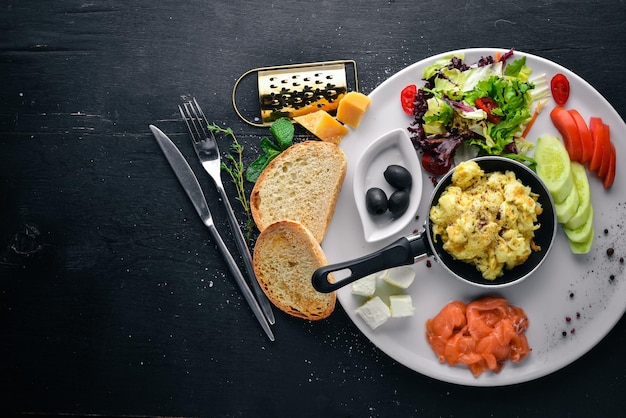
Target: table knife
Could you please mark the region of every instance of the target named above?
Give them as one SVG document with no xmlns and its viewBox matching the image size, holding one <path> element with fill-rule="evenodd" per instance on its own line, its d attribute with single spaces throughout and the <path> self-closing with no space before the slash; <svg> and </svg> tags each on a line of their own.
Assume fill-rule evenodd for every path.
<svg viewBox="0 0 626 418">
<path fill-rule="evenodd" d="M 172 141 L 160 130 L 155 125 L 150 125 L 149 127 L 179 181 L 190 199 L 203 222 L 207 227 L 213 239 L 216 243 L 222 255 L 227 263 L 228 267 L 245 299 L 251 308 L 255 316 L 271 341 L 275 340 L 272 330 L 258 303 L 244 278 L 233 257 L 226 246 L 215 226 L 206 200 L 197 178 L 186 160 L 182 154 Z"/>
</svg>

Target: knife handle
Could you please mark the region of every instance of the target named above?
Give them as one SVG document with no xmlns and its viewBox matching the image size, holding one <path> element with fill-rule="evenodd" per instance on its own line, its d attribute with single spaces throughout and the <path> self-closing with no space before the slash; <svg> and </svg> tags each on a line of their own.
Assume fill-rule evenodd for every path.
<svg viewBox="0 0 626 418">
<path fill-rule="evenodd" d="M 255 274 L 252 261 L 252 256 L 238 222 L 222 184 L 217 184 L 217 188 L 227 210 L 226 210 L 230 226 L 234 236 L 236 244 L 241 255 L 247 272 L 250 279 L 252 288 L 262 309 L 270 324 L 275 324 L 275 318 L 269 301 L 267 297 L 260 287 Z"/>
<path fill-rule="evenodd" d="M 269 323 L 256 300 L 235 261 L 217 230 L 213 224 L 206 225 L 207 226 L 226 262 L 230 271 L 234 277 L 237 284 L 245 299 L 251 308 L 255 316 L 271 341 L 276 341 Z"/>
</svg>

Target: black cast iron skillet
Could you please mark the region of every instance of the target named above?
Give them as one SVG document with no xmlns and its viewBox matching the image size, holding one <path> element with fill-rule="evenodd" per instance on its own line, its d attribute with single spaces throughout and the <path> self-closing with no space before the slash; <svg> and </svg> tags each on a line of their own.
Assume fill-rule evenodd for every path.
<svg viewBox="0 0 626 418">
<path fill-rule="evenodd" d="M 548 254 L 556 234 L 557 224 L 553 201 L 551 196 L 545 185 L 533 171 L 523 164 L 507 158 L 492 156 L 487 156 L 474 159 L 486 173 L 497 171 L 513 171 L 518 179 L 535 193 L 539 195 L 538 201 L 543 208 L 542 214 L 538 216 L 539 229 L 535 231 L 535 243 L 542 249 L 533 252 L 525 262 L 510 270 L 505 270 L 503 275 L 493 281 L 484 279 L 480 271 L 473 265 L 462 261 L 456 260 L 442 248 L 443 244 L 441 238 L 437 242 L 433 239 L 431 222 L 428 220 L 423 231 L 403 237 L 378 251 L 356 259 L 322 267 L 313 272 L 312 283 L 317 292 L 329 293 L 370 274 L 390 268 L 405 265 L 409 265 L 433 255 L 440 264 L 452 275 L 461 280 L 478 286 L 491 288 L 508 286 L 524 279 L 537 269 Z M 429 208 L 437 204 L 441 195 L 451 183 L 452 170 L 439 181 L 429 201 Z M 351 274 L 347 277 L 333 283 L 328 280 L 328 274 L 348 269 Z"/>
</svg>

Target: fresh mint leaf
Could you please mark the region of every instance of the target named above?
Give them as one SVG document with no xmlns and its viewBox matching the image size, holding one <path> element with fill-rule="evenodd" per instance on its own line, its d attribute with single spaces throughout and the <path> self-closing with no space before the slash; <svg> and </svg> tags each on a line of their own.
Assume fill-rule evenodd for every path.
<svg viewBox="0 0 626 418">
<path fill-rule="evenodd" d="M 253 163 L 249 165 L 246 171 L 246 180 L 253 183 L 257 180 L 261 173 L 270 162 L 283 151 L 290 147 L 293 143 L 294 129 L 293 122 L 286 118 L 280 118 L 271 124 L 270 131 L 276 143 L 267 137 L 260 138 L 260 147 L 263 152 Z"/>
<path fill-rule="evenodd" d="M 281 152 L 282 150 L 277 144 L 268 138 L 267 137 L 263 137 L 260 141 L 260 146 L 263 152 L 266 153 L 271 153 L 272 151 L 276 151 Z"/>
<path fill-rule="evenodd" d="M 246 180 L 250 182 L 255 183 L 262 172 L 272 159 L 279 155 L 279 151 L 275 151 L 275 154 L 265 153 L 260 155 L 255 161 L 250 164 L 246 170 Z"/>
</svg>

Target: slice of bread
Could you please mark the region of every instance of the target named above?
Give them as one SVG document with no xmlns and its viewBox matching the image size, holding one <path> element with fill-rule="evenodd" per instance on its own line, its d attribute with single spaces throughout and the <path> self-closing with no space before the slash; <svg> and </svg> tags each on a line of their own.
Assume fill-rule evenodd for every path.
<svg viewBox="0 0 626 418">
<path fill-rule="evenodd" d="M 319 141 L 305 141 L 291 146 L 269 163 L 257 180 L 250 196 L 251 213 L 259 231 L 263 232 L 269 225 L 281 220 L 291 220 L 301 223 L 312 232 L 318 242 L 322 241 L 334 212 L 337 198 L 342 186 L 347 166 L 346 156 L 336 144 Z"/>
<path fill-rule="evenodd" d="M 293 316 L 311 320 L 319 320 L 328 317 L 334 310 L 336 299 L 335 292 L 327 293 L 320 293 L 312 286 L 312 275 L 316 269 L 329 264 L 318 242 L 309 230 L 299 223 L 290 221 L 279 221 L 268 226 L 260 235 L 254 248 L 253 263 L 255 273 L 260 286 L 268 297 L 279 309 Z M 329 280 L 333 280 L 331 273 Z"/>
</svg>

